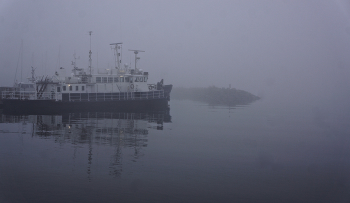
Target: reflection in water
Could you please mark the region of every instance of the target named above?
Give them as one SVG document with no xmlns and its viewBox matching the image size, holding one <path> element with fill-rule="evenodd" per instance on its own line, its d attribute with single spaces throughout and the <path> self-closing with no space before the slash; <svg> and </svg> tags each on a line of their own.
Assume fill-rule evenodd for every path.
<svg viewBox="0 0 350 203">
<path fill-rule="evenodd" d="M 163 111 L 130 113 L 126 112 L 93 112 L 63 113 L 60 115 L 7 115 L 1 114 L 0 118 L 1 132 L 8 133 L 13 133 L 30 134 L 41 139 L 53 138 L 56 143 L 60 144 L 69 143 L 73 145 L 74 149 L 73 160 L 75 160 L 77 149 L 83 145 L 87 145 L 88 150 L 87 159 L 87 169 L 88 179 L 91 180 L 91 166 L 93 162 L 94 147 L 102 145 L 114 147 L 114 153 L 110 155 L 109 174 L 116 177 L 120 177 L 122 170 L 122 162 L 123 148 L 128 148 L 133 150 L 133 154 L 132 161 L 135 162 L 143 156 L 142 149 L 147 146 L 147 137 L 149 129 L 163 130 L 163 123 L 171 122 L 171 117 L 168 110 Z"/>
<path fill-rule="evenodd" d="M 285 109 L 278 105 L 264 101 L 253 104 L 247 107 L 237 107 L 233 110 L 226 107 L 213 107 L 190 101 L 172 101 L 172 120 L 167 112 L 91 112 L 69 113 L 51 116 L 42 115 L 20 116 L 0 115 L 0 202 L 196 202 L 349 202 L 350 196 L 349 156 L 350 152 L 349 119 L 339 122 L 336 118 L 349 115 L 329 113 L 319 109 L 301 109 L 295 108 Z M 321 118 L 322 127 L 315 120 L 315 116 Z"/>
</svg>

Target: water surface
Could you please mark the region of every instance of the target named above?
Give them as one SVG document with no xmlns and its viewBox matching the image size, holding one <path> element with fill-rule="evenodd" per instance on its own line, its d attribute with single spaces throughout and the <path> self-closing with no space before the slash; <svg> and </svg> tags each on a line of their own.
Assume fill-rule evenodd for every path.
<svg viewBox="0 0 350 203">
<path fill-rule="evenodd" d="M 307 106 L 292 108 L 272 105 L 267 101 L 259 101 L 247 106 L 229 107 L 211 106 L 197 102 L 172 100 L 169 112 L 89 112 L 67 113 L 60 115 L 1 115 L 0 132 L 0 202 L 350 202 L 350 196 L 350 129 L 348 125 L 350 119 L 347 113 L 337 113 L 315 106 Z"/>
</svg>

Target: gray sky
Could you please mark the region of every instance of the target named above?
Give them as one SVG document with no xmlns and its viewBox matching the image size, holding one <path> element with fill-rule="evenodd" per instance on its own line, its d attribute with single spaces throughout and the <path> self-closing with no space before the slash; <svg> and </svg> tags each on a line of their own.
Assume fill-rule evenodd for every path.
<svg viewBox="0 0 350 203">
<path fill-rule="evenodd" d="M 108 1 L 64 0 L 59 1 L 37 0 L 0 0 L 0 85 L 13 85 L 22 39 L 23 41 L 23 78 L 29 76 L 31 66 L 37 67 L 37 75 L 52 75 L 60 65 L 70 71 L 74 52 L 80 57 L 77 61 L 77 65 L 84 68 L 88 66 L 89 37 L 88 31 L 93 31 L 92 41 L 93 67 L 102 69 L 114 66 L 113 55 L 109 43 L 123 42 L 123 63 L 129 63 L 134 57 L 127 49 L 139 49 L 147 51 L 141 54 L 140 68 L 150 72 L 150 80 L 154 82 L 164 77 L 166 83 L 171 83 L 175 86 L 188 86 L 193 87 L 214 85 L 220 87 L 233 87 L 266 97 L 280 97 L 286 100 L 292 98 L 299 102 L 307 100 L 321 100 L 327 102 L 349 100 L 350 73 L 350 2 L 343 0 L 332 1 L 328 0 L 263 1 L 259 0 L 182 1 L 150 0 L 138 1 L 132 0 Z M 20 81 L 21 62 L 19 63 L 17 77 Z"/>
</svg>

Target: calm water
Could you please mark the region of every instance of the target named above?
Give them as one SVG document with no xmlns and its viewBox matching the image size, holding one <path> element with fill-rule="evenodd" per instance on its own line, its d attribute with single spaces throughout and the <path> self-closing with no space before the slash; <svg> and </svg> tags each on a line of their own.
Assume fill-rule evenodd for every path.
<svg viewBox="0 0 350 203">
<path fill-rule="evenodd" d="M 350 202 L 350 118 L 347 113 L 335 112 L 315 106 L 295 108 L 284 108 L 272 105 L 265 101 L 259 101 L 247 106 L 233 108 L 208 106 L 197 102 L 172 100 L 171 104 L 170 115 L 166 112 L 139 112 L 135 113 L 101 112 L 68 113 L 60 115 L 38 115 L 22 116 L 0 115 L 0 202 L 165 202 Z"/>
</svg>

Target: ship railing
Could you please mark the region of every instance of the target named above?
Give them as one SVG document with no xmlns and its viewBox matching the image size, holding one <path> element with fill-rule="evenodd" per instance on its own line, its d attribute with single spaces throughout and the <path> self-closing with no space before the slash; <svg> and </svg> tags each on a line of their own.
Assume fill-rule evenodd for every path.
<svg viewBox="0 0 350 203">
<path fill-rule="evenodd" d="M 160 99 L 165 97 L 164 91 L 162 90 L 158 90 L 160 91 L 139 92 L 129 92 L 109 93 L 72 93 L 62 94 L 62 100 L 65 101 L 73 101 L 71 102 L 80 101 L 108 101 L 129 100 L 141 100 L 156 99 Z"/>
<path fill-rule="evenodd" d="M 1 94 L 2 99 L 30 100 L 53 100 L 60 101 L 58 100 L 69 101 L 103 101 L 126 100 L 141 100 L 156 99 L 160 99 L 165 98 L 164 90 L 155 90 L 157 91 L 139 92 L 130 92 L 108 93 L 67 93 L 47 92 L 25 91 L 2 91 L 2 96 Z"/>
<path fill-rule="evenodd" d="M 39 93 L 35 91 L 3 91 L 2 94 L 2 99 L 7 99 L 26 100 L 58 100 L 58 94 L 54 92 L 43 92 Z"/>
<path fill-rule="evenodd" d="M 26 100 L 30 100 L 35 99 L 36 95 L 36 91 L 3 91 L 2 94 L 2 99 L 15 99 Z"/>
<path fill-rule="evenodd" d="M 57 100 L 55 101 L 59 100 L 59 96 L 58 98 L 59 93 L 53 92 L 45 92 L 41 93 L 37 93 L 37 95 L 36 99 L 39 100 Z"/>
</svg>

